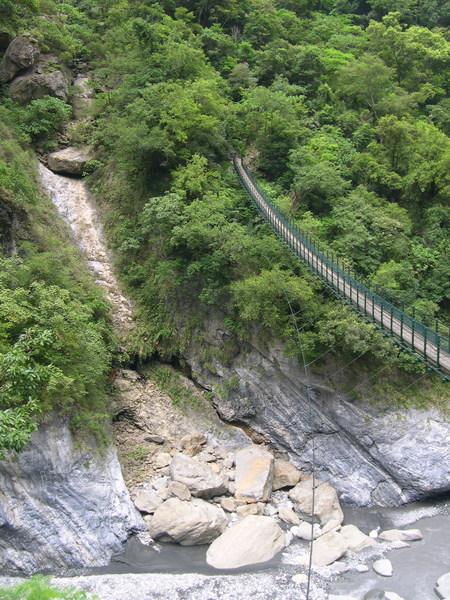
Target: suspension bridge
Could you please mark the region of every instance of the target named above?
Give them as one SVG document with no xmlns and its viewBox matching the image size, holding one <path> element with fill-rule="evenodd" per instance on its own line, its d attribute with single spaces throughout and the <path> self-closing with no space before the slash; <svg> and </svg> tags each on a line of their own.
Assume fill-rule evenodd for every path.
<svg viewBox="0 0 450 600">
<path fill-rule="evenodd" d="M 323 249 L 307 235 L 301 233 L 292 223 L 265 195 L 258 186 L 244 162 L 238 156 L 233 156 L 234 167 L 242 185 L 261 214 L 275 233 L 296 257 L 302 260 L 313 274 L 317 276 L 329 289 L 363 317 L 380 328 L 406 349 L 415 352 L 429 367 L 442 375 L 445 381 L 450 381 L 450 335 L 443 334 L 444 326 L 436 321 L 435 327 L 431 327 L 418 320 L 379 295 L 339 265 L 334 257 L 330 258 L 330 253 Z"/>
</svg>

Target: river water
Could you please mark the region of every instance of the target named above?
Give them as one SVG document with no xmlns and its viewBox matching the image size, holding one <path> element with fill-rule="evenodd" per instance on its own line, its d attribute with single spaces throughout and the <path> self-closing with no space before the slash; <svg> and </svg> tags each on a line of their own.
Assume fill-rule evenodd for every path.
<svg viewBox="0 0 450 600">
<path fill-rule="evenodd" d="M 115 558 L 109 566 L 55 579 L 58 583 L 77 586 L 98 595 L 101 600 L 145 600 L 156 599 L 177 600 L 304 600 L 306 587 L 291 582 L 292 576 L 303 571 L 297 566 L 299 556 L 307 552 L 307 543 L 299 541 L 292 544 L 276 559 L 260 567 L 223 574 L 209 567 L 205 561 L 205 547 L 183 547 L 167 544 L 157 544 L 147 547 L 132 539 L 127 545 L 123 554 Z M 395 509 L 344 507 L 345 522 L 355 524 L 365 533 L 375 529 L 419 527 L 423 534 L 423 540 L 411 543 L 410 547 L 399 550 L 390 550 L 387 542 L 379 543 L 374 547 L 348 557 L 336 564 L 313 572 L 310 600 L 326 600 L 330 594 L 347 595 L 359 600 L 369 591 L 379 589 L 395 592 L 405 600 L 436 600 L 437 596 L 433 590 L 436 580 L 450 569 L 450 498 L 434 502 L 409 505 Z M 133 327 L 131 304 L 122 293 L 114 274 L 99 220 L 84 182 L 79 179 L 56 175 L 41 165 L 39 169 L 43 185 L 63 219 L 68 223 L 75 241 L 85 254 L 87 263 L 97 281 L 106 291 L 113 310 L 114 325 L 120 334 L 125 334 Z M 384 578 L 376 574 L 371 567 L 373 561 L 385 555 L 392 561 L 394 572 L 392 578 Z M 357 567 L 366 564 L 370 569 L 365 573 L 358 572 Z M 0 585 L 12 579 L 0 578 Z"/>
<path fill-rule="evenodd" d="M 52 579 L 58 585 L 75 586 L 97 595 L 102 600 L 305 600 L 306 586 L 292 583 L 292 576 L 307 570 L 297 567 L 299 555 L 307 553 L 308 543 L 299 541 L 292 544 L 280 555 L 264 565 L 228 572 L 214 570 L 205 563 L 206 546 L 184 547 L 168 544 L 156 544 L 146 547 L 131 539 L 122 555 L 118 556 L 106 567 L 87 570 Z M 437 501 L 412 504 L 393 509 L 380 507 L 366 508 L 344 507 L 345 523 L 355 523 L 365 533 L 377 528 L 419 528 L 424 536 L 422 540 L 410 543 L 410 547 L 398 550 L 389 550 L 389 543 L 380 541 L 373 547 L 347 556 L 329 567 L 313 569 L 309 600 L 328 600 L 330 594 L 360 600 L 369 592 L 376 590 L 395 592 L 404 600 L 438 600 L 434 588 L 437 579 L 450 570 L 450 497 Z M 390 559 L 393 565 L 393 576 L 388 578 L 377 575 L 372 568 L 373 561 L 383 556 Z M 13 578 L 0 578 L 0 586 L 13 582 Z M 364 574 L 356 570 L 364 564 L 370 569 Z"/>
</svg>

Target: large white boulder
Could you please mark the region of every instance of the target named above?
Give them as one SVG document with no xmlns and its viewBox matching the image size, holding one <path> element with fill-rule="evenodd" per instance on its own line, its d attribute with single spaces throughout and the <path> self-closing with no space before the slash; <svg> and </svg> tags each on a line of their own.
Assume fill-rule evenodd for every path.
<svg viewBox="0 0 450 600">
<path fill-rule="evenodd" d="M 437 581 L 435 591 L 439 598 L 443 600 L 447 600 L 450 599 L 450 571 L 440 577 Z"/>
<path fill-rule="evenodd" d="M 383 531 L 379 534 L 379 538 L 385 540 L 392 541 L 396 540 L 405 541 L 403 542 L 422 540 L 422 534 L 419 529 L 401 530 L 395 529 Z"/>
<path fill-rule="evenodd" d="M 343 526 L 340 530 L 340 534 L 343 538 L 348 550 L 355 552 L 357 552 L 367 547 L 371 546 L 375 543 L 373 539 L 362 532 L 354 525 L 349 525 Z"/>
<path fill-rule="evenodd" d="M 265 562 L 272 558 L 285 547 L 285 534 L 273 518 L 264 516 L 249 516 L 228 529 L 212 543 L 207 552 L 206 557 L 208 564 L 219 569 L 230 569 Z"/>
<path fill-rule="evenodd" d="M 344 538 L 338 532 L 330 531 L 317 539 L 313 543 L 312 560 L 314 565 L 321 567 L 331 564 L 340 558 L 345 552 L 347 548 Z"/>
<path fill-rule="evenodd" d="M 73 147 L 69 147 L 52 153 L 48 156 L 48 165 L 49 169 L 57 173 L 60 173 L 76 175 L 82 175 L 85 169 L 87 162 L 92 159 L 88 152 L 84 149 L 78 149 Z"/>
<path fill-rule="evenodd" d="M 252 445 L 237 452 L 235 459 L 236 465 L 235 480 L 236 490 L 235 495 L 237 499 L 244 500 L 249 502 L 266 501 L 269 499 L 272 489 L 274 466 L 274 457 L 268 452 L 255 445 Z"/>
<path fill-rule="evenodd" d="M 314 515 L 320 519 L 322 525 L 333 519 L 341 523 L 344 517 L 337 495 L 336 491 L 331 485 L 316 478 L 315 481 L 314 507 Z M 301 512 L 310 515 L 312 510 L 313 484 L 313 477 L 307 477 L 299 482 L 289 493 L 290 499 L 296 504 L 296 508 Z"/>
<path fill-rule="evenodd" d="M 173 458 L 170 467 L 170 474 L 173 481 L 177 481 L 185 484 L 194 497 L 210 498 L 227 493 L 228 485 L 221 473 L 215 473 L 209 464 L 198 461 L 183 454 L 176 454 Z"/>
<path fill-rule="evenodd" d="M 182 545 L 197 545 L 209 543 L 220 535 L 227 528 L 228 521 L 222 508 L 197 498 L 187 501 L 183 501 L 176 498 L 170 498 L 161 505 L 155 512 L 149 524 L 149 531 L 152 538 L 164 541 L 176 542 Z"/>
</svg>

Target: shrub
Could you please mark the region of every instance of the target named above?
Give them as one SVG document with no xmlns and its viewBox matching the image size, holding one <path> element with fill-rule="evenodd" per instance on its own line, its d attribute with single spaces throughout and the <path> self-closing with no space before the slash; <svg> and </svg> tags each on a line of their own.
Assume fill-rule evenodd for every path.
<svg viewBox="0 0 450 600">
<path fill-rule="evenodd" d="M 52 599 L 73 600 L 94 600 L 95 597 L 89 596 L 86 592 L 70 588 L 61 589 L 50 585 L 50 578 L 40 575 L 36 575 L 30 579 L 21 583 L 15 585 L 0 589 L 0 600 L 48 600 Z"/>
</svg>

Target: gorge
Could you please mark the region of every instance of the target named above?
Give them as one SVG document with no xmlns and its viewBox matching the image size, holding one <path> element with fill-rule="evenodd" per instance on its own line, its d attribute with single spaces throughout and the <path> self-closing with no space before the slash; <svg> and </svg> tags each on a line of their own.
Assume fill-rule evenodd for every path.
<svg viewBox="0 0 450 600">
<path fill-rule="evenodd" d="M 2 65 L 0 205 L 0 394 L 0 585 L 44 570 L 105 600 L 146 597 L 292 599 L 306 591 L 308 541 L 315 530 L 315 546 L 340 547 L 331 559 L 315 559 L 310 600 L 377 598 L 419 600 L 435 599 L 434 585 L 448 562 L 448 495 L 450 491 L 448 386 L 325 293 L 276 240 L 245 199 L 230 167 L 227 148 L 237 146 L 258 171 L 263 187 L 301 224 L 351 261 L 353 267 L 431 321 L 436 316 L 447 321 L 446 271 L 447 229 L 442 149 L 446 146 L 439 96 L 424 109 L 415 91 L 416 73 L 398 65 L 396 85 L 390 56 L 378 46 L 377 36 L 389 34 L 405 45 L 421 28 L 423 47 L 436 49 L 426 66 L 415 58 L 430 86 L 445 51 L 441 30 L 373 14 L 369 25 L 352 17 L 272 3 L 270 7 L 229 8 L 234 30 L 218 7 L 196 13 L 197 8 L 145 2 L 115 6 L 71 1 L 41 20 L 37 6 L 10 8 L 9 28 Z M 214 568 L 225 558 L 204 546 L 177 548 L 166 541 L 216 543 L 241 523 L 249 536 L 269 520 L 274 527 L 257 546 L 261 557 L 225 575 Z M 363 95 L 348 96 L 357 69 L 373 68 L 386 77 L 368 110 Z M 265 484 L 242 497 L 246 452 L 255 453 Z M 380 531 L 412 528 L 421 529 L 408 548 L 377 535 Z M 419 135 L 428 136 L 435 155 L 419 186 L 417 165 L 426 154 Z M 371 566 L 388 556 L 394 571 L 389 583 Z M 318 506 L 314 528 L 309 525 L 308 493 L 317 488 Z M 258 18 L 276 19 L 278 33 L 267 33 Z M 323 33 L 323 26 L 348 37 L 338 40 Z M 398 155 L 387 147 L 389 138 L 398 140 Z M 17 13 L 30 26 L 31 34 L 17 24 Z M 360 536 L 361 548 L 346 539 L 351 533 Z M 275 483 L 281 468 L 292 478 Z M 277 45 L 277 76 L 270 75 Z M 182 529 L 197 510 L 190 533 Z M 323 518 L 322 494 L 330 504 Z M 263 553 L 272 534 L 273 550 Z M 291 57 L 282 68 L 283 51 Z"/>
</svg>

